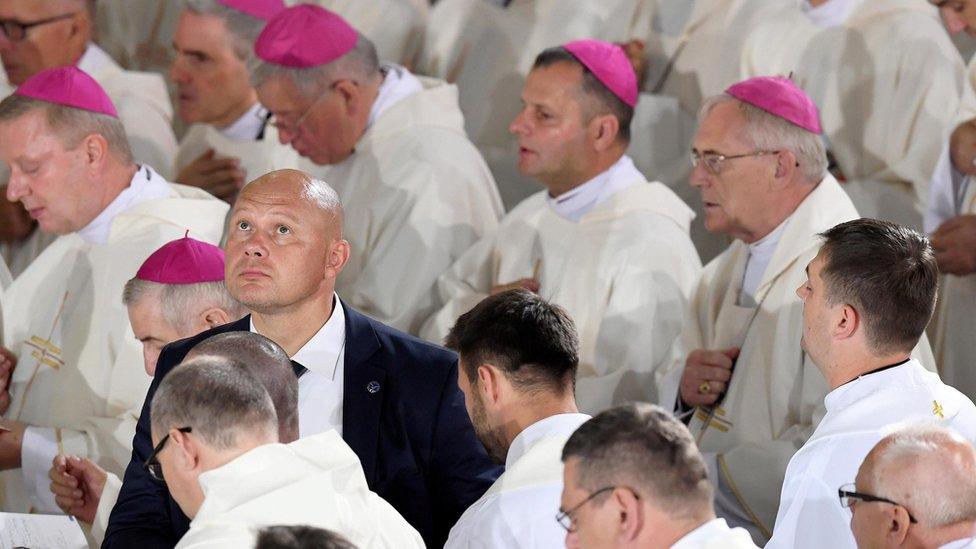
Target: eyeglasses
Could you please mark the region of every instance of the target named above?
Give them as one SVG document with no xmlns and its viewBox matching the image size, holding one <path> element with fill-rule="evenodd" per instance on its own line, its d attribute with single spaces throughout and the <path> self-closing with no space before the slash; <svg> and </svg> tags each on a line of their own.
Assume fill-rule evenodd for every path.
<svg viewBox="0 0 976 549">
<path fill-rule="evenodd" d="M 577 511 L 600 495 L 618 488 L 623 488 L 629 490 L 634 494 L 635 498 L 640 499 L 639 495 L 634 489 L 624 486 L 607 486 L 595 491 L 582 501 L 569 510 L 559 512 L 555 517 L 556 521 L 569 533 L 575 532 L 574 520 L 573 516 Z"/>
<path fill-rule="evenodd" d="M 713 152 L 700 152 L 693 150 L 690 154 L 691 162 L 693 167 L 697 167 L 701 164 L 704 164 L 705 169 L 714 175 L 720 175 L 725 161 L 749 157 L 756 157 L 760 156 L 780 153 L 780 150 L 762 150 L 736 155 L 726 155 Z"/>
<path fill-rule="evenodd" d="M 62 20 L 68 19 L 76 15 L 79 12 L 73 12 L 28 23 L 24 23 L 14 20 L 0 20 L 0 29 L 3 33 L 10 41 L 17 42 L 23 40 L 26 36 L 27 30 L 34 27 L 43 25 Z"/>
<path fill-rule="evenodd" d="M 903 505 L 889 499 L 881 497 L 854 491 L 856 487 L 852 482 L 843 486 L 838 489 L 838 496 L 843 507 L 848 508 L 852 507 L 858 500 L 865 502 L 881 502 L 905 508 L 909 518 L 910 523 L 917 524 L 918 522 L 907 508 Z"/>
<path fill-rule="evenodd" d="M 165 482 L 160 462 L 158 460 L 157 455 L 161 452 L 170 436 L 168 432 L 154 448 L 152 453 L 144 463 L 144 465 L 151 477 L 158 481 Z M 188 426 L 178 428 L 177 431 L 184 433 L 188 433 L 192 432 L 192 428 Z"/>
<path fill-rule="evenodd" d="M 302 125 L 316 106 L 324 99 L 334 91 L 339 81 L 336 81 L 331 84 L 326 91 L 322 94 L 306 108 L 302 114 L 292 123 L 280 120 L 276 115 L 270 125 L 280 132 L 284 132 L 296 134 L 300 131 Z"/>
</svg>

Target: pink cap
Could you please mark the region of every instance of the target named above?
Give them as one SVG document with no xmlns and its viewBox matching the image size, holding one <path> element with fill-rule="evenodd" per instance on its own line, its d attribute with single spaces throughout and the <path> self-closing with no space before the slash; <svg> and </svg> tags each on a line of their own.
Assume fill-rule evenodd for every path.
<svg viewBox="0 0 976 549">
<path fill-rule="evenodd" d="M 278 12 L 267 24 L 259 36 L 255 44 L 255 53 L 261 59 L 267 62 L 288 67 L 305 68 L 326 64 L 337 59 L 355 47 L 358 37 L 358 32 L 340 16 L 317 5 L 299 4 Z"/>
<path fill-rule="evenodd" d="M 74 66 L 64 66 L 43 71 L 29 78 L 18 87 L 14 94 L 56 104 L 85 110 L 118 118 L 117 110 L 111 100 L 99 84 L 86 73 Z"/>
<path fill-rule="evenodd" d="M 813 133 L 818 134 L 822 133 L 817 106 L 809 96 L 788 78 L 764 76 L 751 78 L 735 84 L 726 89 L 725 93 L 790 122 Z"/>
<path fill-rule="evenodd" d="M 219 247 L 186 237 L 165 244 L 147 258 L 138 271 L 135 278 L 142 280 L 164 284 L 190 284 L 224 281 L 224 252 Z"/>
<path fill-rule="evenodd" d="M 638 97 L 637 79 L 633 67 L 622 47 L 618 45 L 597 40 L 585 39 L 569 42 L 562 46 L 582 64 L 593 73 L 595 77 L 623 102 L 631 107 L 636 105 Z"/>
<path fill-rule="evenodd" d="M 218 0 L 220 4 L 239 11 L 259 19 L 267 21 L 279 12 L 285 9 L 284 0 Z"/>
</svg>

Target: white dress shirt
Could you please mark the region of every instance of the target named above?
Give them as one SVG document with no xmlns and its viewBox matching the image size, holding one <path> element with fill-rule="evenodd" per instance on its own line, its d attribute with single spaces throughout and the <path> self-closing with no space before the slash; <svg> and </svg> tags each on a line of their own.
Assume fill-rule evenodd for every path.
<svg viewBox="0 0 976 549">
<path fill-rule="evenodd" d="M 684 536 L 671 546 L 671 549 L 747 549 L 756 547 L 749 533 L 744 528 L 730 528 L 724 519 L 716 518 L 701 525 Z"/>
<path fill-rule="evenodd" d="M 546 194 L 547 203 L 558 215 L 576 223 L 586 214 L 609 197 L 622 190 L 634 184 L 644 182 L 645 178 L 636 168 L 631 158 L 625 154 L 608 169 L 581 185 L 556 197 Z"/>
</svg>

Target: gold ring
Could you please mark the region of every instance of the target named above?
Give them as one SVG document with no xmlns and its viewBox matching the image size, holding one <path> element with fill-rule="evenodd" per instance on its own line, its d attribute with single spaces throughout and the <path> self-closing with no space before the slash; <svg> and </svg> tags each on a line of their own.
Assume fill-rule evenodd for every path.
<svg viewBox="0 0 976 549">
<path fill-rule="evenodd" d="M 701 394 L 709 394 L 710 392 L 711 386 L 709 381 L 705 380 L 706 381 L 702 381 L 698 387 L 698 392 Z"/>
</svg>

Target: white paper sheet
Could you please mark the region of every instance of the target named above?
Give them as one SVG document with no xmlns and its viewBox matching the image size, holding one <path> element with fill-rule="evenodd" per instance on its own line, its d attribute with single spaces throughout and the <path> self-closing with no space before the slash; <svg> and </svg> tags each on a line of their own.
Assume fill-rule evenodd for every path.
<svg viewBox="0 0 976 549">
<path fill-rule="evenodd" d="M 43 515 L 0 513 L 0 547 L 6 548 L 55 549 L 87 549 L 88 545 L 85 536 L 78 523 L 73 517 L 60 515 Z"/>
</svg>

